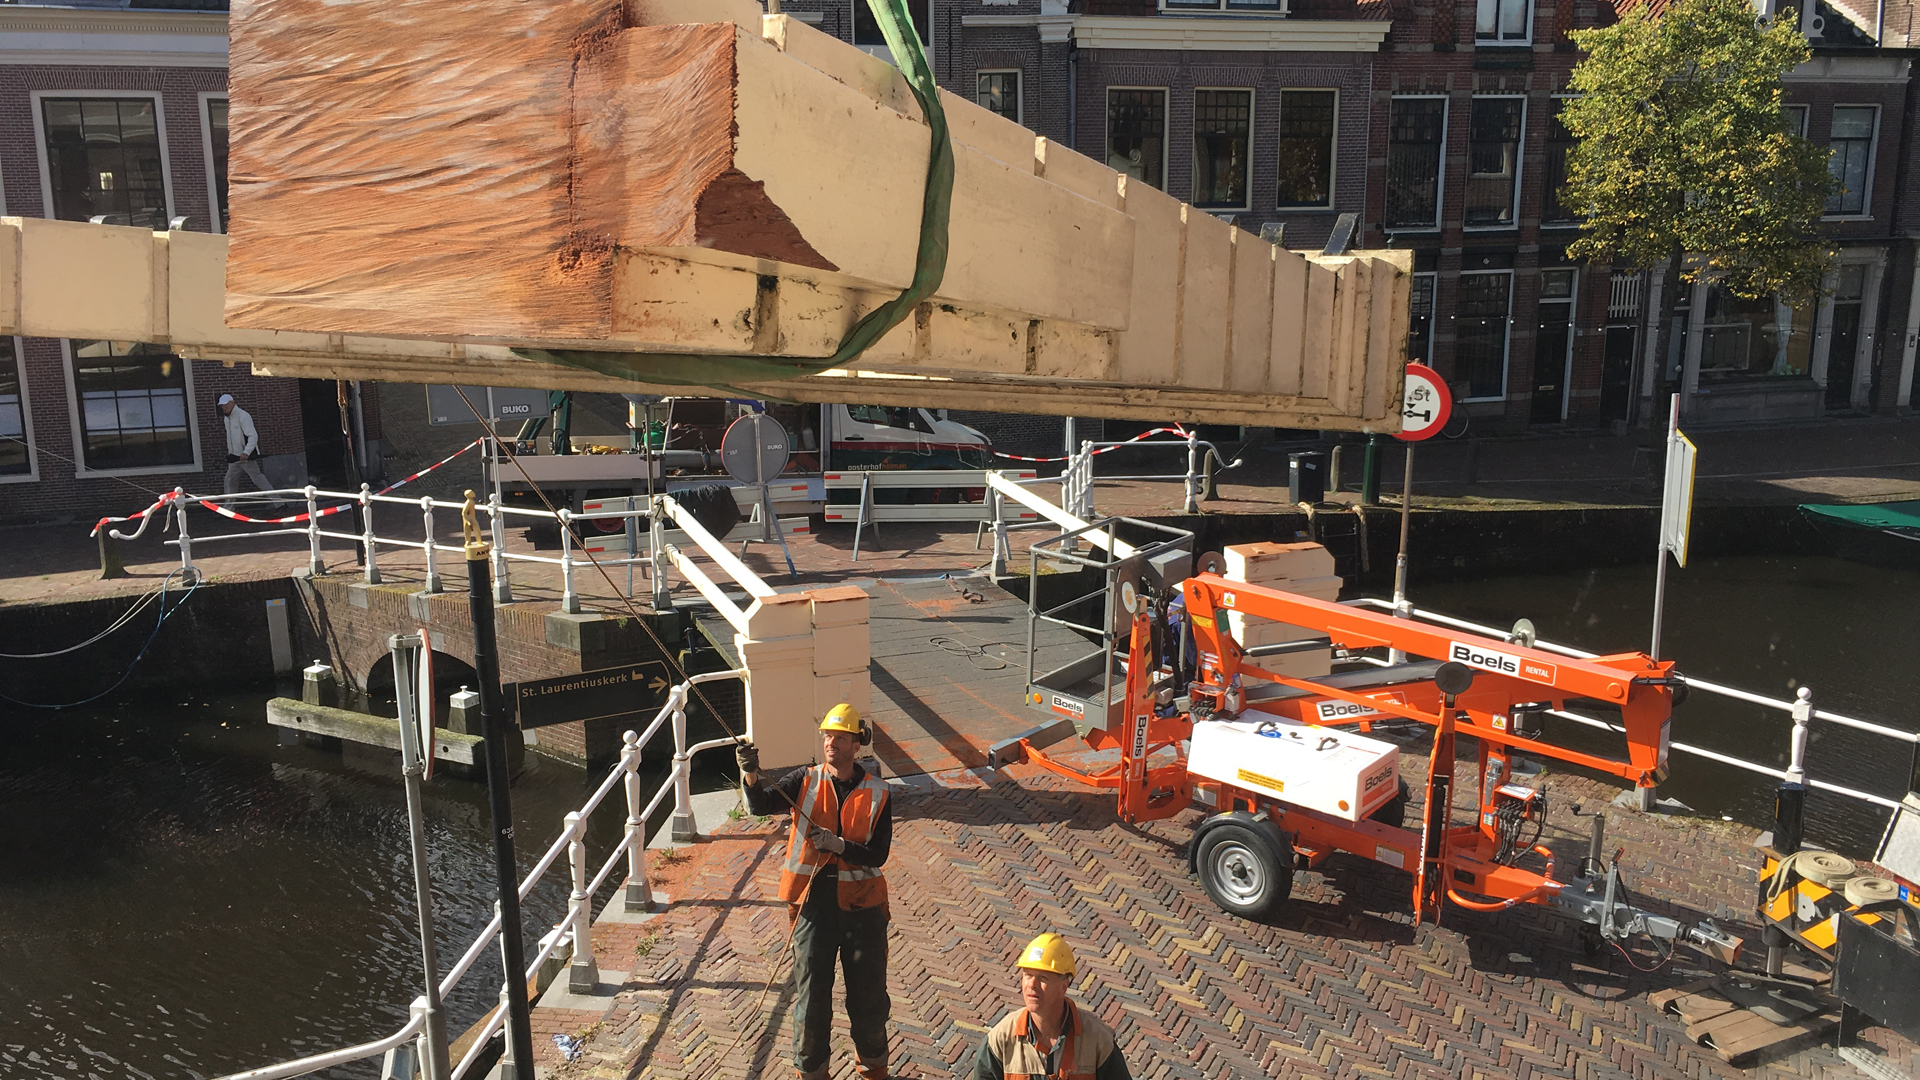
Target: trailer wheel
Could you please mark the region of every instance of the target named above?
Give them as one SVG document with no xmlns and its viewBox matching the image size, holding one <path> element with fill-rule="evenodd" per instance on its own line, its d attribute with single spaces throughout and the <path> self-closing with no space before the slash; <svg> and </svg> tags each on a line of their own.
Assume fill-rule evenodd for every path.
<svg viewBox="0 0 1920 1080">
<path fill-rule="evenodd" d="M 1266 920 L 1278 914 L 1290 895 L 1293 869 L 1276 857 L 1267 842 L 1245 827 L 1237 824 L 1221 824 L 1203 836 L 1197 860 L 1199 873 L 1203 886 L 1216 903 L 1229 912 L 1253 920 Z"/>
</svg>

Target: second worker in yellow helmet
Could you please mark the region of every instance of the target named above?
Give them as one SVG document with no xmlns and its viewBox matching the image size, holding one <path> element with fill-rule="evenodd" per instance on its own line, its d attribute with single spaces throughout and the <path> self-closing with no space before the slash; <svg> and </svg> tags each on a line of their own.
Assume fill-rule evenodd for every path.
<svg viewBox="0 0 1920 1080">
<path fill-rule="evenodd" d="M 1037 936 L 1022 951 L 1016 965 L 1020 973 L 1020 995 L 1024 1007 L 1003 1018 L 984 1035 L 975 1053 L 973 1078 L 983 1080 L 1130 1080 L 1130 1073 L 1110 1027 L 1066 997 L 1076 966 L 1074 954 L 1062 935 L 1050 932 Z"/>
<path fill-rule="evenodd" d="M 885 782 L 856 761 L 857 750 L 871 739 L 859 710 L 844 702 L 830 710 L 820 723 L 821 764 L 797 768 L 770 784 L 759 775 L 758 749 L 745 743 L 735 749 L 748 807 L 755 814 L 793 813 L 779 893 L 794 920 L 793 1017 L 793 1059 L 801 1080 L 823 1080 L 829 1073 L 832 993 L 836 961 L 845 972 L 846 1009 L 861 1080 L 884 1080 L 888 1075 L 887 1021 L 891 1012 L 886 973 L 889 912 L 883 866 L 888 857 L 892 835 L 891 802 Z"/>
</svg>

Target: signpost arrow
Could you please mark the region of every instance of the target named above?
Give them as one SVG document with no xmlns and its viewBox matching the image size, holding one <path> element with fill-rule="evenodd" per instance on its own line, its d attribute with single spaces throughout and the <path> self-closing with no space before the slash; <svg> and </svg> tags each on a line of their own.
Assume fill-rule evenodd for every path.
<svg viewBox="0 0 1920 1080">
<path fill-rule="evenodd" d="M 507 685 L 522 730 L 564 723 L 654 711 L 663 704 L 670 682 L 665 661 L 649 661 Z"/>
</svg>

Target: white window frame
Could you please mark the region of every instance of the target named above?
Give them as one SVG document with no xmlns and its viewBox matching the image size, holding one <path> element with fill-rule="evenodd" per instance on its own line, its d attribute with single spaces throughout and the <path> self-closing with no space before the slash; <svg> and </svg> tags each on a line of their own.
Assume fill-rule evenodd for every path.
<svg viewBox="0 0 1920 1080">
<path fill-rule="evenodd" d="M 1244 189 L 1247 196 L 1243 204 L 1236 206 L 1222 206 L 1194 207 L 1212 214 L 1250 213 L 1253 205 L 1253 162 L 1255 143 L 1255 118 L 1257 114 L 1257 90 L 1250 86 L 1197 86 L 1192 89 L 1194 96 L 1189 110 L 1190 124 L 1189 150 L 1192 150 L 1192 139 L 1197 137 L 1197 123 L 1193 121 L 1193 114 L 1197 107 L 1197 93 L 1202 92 L 1245 92 L 1248 96 L 1248 131 L 1246 137 L 1247 151 Z M 1192 190 L 1193 185 L 1190 178 L 1190 195 L 1197 193 Z"/>
<path fill-rule="evenodd" d="M 91 89 L 59 90 L 33 90 L 30 96 L 43 202 L 43 218 L 55 219 L 51 181 L 50 161 L 46 135 L 43 101 L 49 98 L 98 98 L 115 99 L 148 98 L 154 102 L 160 156 L 166 219 L 170 222 L 175 215 L 175 203 L 164 99 L 162 91 L 153 90 Z"/>
<path fill-rule="evenodd" d="M 1536 309 L 1549 304 L 1567 306 L 1569 332 L 1564 355 L 1561 359 L 1561 398 L 1559 412 L 1559 420 L 1564 423 L 1569 417 L 1571 399 L 1572 365 L 1575 344 L 1579 334 L 1578 305 L 1581 288 L 1580 267 L 1550 266 L 1541 268 L 1538 273 L 1542 278 L 1551 273 L 1566 273 L 1572 276 L 1572 289 L 1566 298 L 1546 298 L 1543 293 L 1536 299 Z M 1512 303 L 1510 293 L 1509 310 Z M 1538 371 L 1535 375 L 1537 387 Z"/>
<path fill-rule="evenodd" d="M 1782 104 L 1782 113 L 1798 111 L 1799 119 L 1798 128 L 1790 132 L 1801 138 L 1806 139 L 1810 124 L 1811 105 L 1804 103 L 1791 102 Z"/>
<path fill-rule="evenodd" d="M 178 361 L 182 364 L 189 437 L 193 452 L 191 463 L 134 467 L 122 469 L 94 469 L 87 466 L 85 452 L 85 432 L 75 374 L 75 361 L 71 339 L 61 338 L 60 343 L 63 373 L 66 388 L 76 478 L 144 475 L 195 474 L 203 471 L 202 451 L 195 396 L 193 362 L 183 357 Z"/>
<path fill-rule="evenodd" d="M 1496 402 L 1506 401 L 1511 390 L 1510 366 L 1513 324 L 1512 311 L 1516 271 L 1512 269 L 1462 270 L 1459 278 L 1498 274 L 1507 275 L 1509 284 L 1506 316 L 1504 320 L 1501 365 L 1501 391 L 1497 396 L 1464 397 L 1460 400 L 1465 403 Z M 1455 345 L 1456 371 L 1458 363 L 1459 337 L 1456 329 Z M 1471 381 L 1465 378 L 1456 381 Z"/>
<path fill-rule="evenodd" d="M 1171 87 L 1166 85 L 1109 84 L 1105 87 L 1102 100 L 1103 108 L 1102 135 L 1103 145 L 1099 162 L 1104 165 L 1111 148 L 1111 131 L 1108 123 L 1111 107 L 1111 92 L 1117 90 L 1127 91 L 1132 90 L 1156 91 L 1162 94 L 1164 103 L 1163 114 L 1162 159 L 1161 163 L 1162 185 L 1160 189 L 1164 194 L 1169 178 L 1170 147 L 1171 137 Z"/>
<path fill-rule="evenodd" d="M 1503 0 L 1476 0 L 1474 17 L 1476 29 L 1475 38 L 1475 47 L 1514 48 L 1532 47 L 1533 41 L 1534 17 L 1534 0 L 1511 0 L 1511 2 L 1522 4 L 1524 8 L 1526 24 L 1523 38 L 1517 39 L 1502 39 L 1498 37 L 1498 9 Z M 1477 33 L 1479 6 L 1482 3 L 1493 3 L 1496 10 L 1496 37 L 1489 39 L 1481 39 Z"/>
<path fill-rule="evenodd" d="M 1389 97 L 1387 123 L 1389 140 L 1387 154 L 1390 161 L 1392 150 L 1391 114 L 1393 102 L 1401 100 L 1428 99 L 1440 100 L 1444 103 L 1441 128 L 1442 136 L 1439 146 L 1433 223 L 1429 225 L 1382 225 L 1383 231 L 1391 234 L 1440 232 L 1444 218 L 1446 163 L 1451 139 L 1452 95 L 1441 93 L 1418 93 L 1414 94 L 1394 94 Z"/>
<path fill-rule="evenodd" d="M 27 447 L 29 469 L 27 473 L 10 476 L 0 475 L 0 484 L 34 483 L 40 480 L 39 467 L 40 462 L 34 428 L 30 389 L 23 337 L 16 336 L 12 338 L 20 388 L 20 403 L 22 412 L 23 434 Z"/>
<path fill-rule="evenodd" d="M 201 91 L 198 95 L 198 103 L 206 183 L 206 192 L 210 230 L 215 233 L 224 233 L 224 228 L 218 218 L 218 186 L 215 174 L 214 154 L 211 137 L 210 104 L 214 101 L 229 102 L 229 93 L 224 91 L 216 92 Z M 229 140 L 231 143 L 231 132 L 229 127 Z"/>
<path fill-rule="evenodd" d="M 1212 16 L 1262 17 L 1269 18 L 1283 17 L 1290 14 L 1290 0 L 1278 0 L 1273 6 L 1255 9 L 1231 6 L 1227 0 L 1214 0 L 1210 3 L 1169 4 L 1166 0 L 1158 0 L 1158 11 L 1163 14 L 1187 14 Z"/>
<path fill-rule="evenodd" d="M 1472 130 L 1472 103 L 1484 99 L 1512 99 L 1521 102 L 1520 125 L 1516 140 L 1509 210 L 1509 224 L 1471 225 L 1466 223 L 1466 207 L 1463 201 L 1461 224 L 1464 232 L 1478 233 L 1515 231 L 1520 227 L 1519 208 L 1522 184 L 1524 180 L 1524 162 L 1531 100 L 1523 93 L 1496 93 L 1472 94 L 1469 99 L 1467 172 L 1464 181 L 1470 188 L 1474 175 L 1472 169 L 1472 146 L 1474 141 Z"/>
<path fill-rule="evenodd" d="M 1337 206 L 1337 185 L 1339 181 L 1338 155 L 1340 148 L 1341 93 L 1338 87 L 1288 86 L 1279 89 L 1275 121 L 1276 127 L 1284 117 L 1284 99 L 1286 94 L 1293 92 L 1332 93 L 1334 126 L 1330 144 L 1329 161 L 1328 202 L 1323 206 L 1278 206 L 1277 173 L 1275 191 L 1276 211 L 1282 213 L 1325 214 L 1335 213 Z"/>
<path fill-rule="evenodd" d="M 1425 355 L 1418 358 L 1417 362 L 1431 365 L 1437 335 L 1438 293 L 1438 284 L 1439 276 L 1437 271 L 1417 271 L 1412 274 L 1413 287 L 1417 288 L 1424 279 L 1430 290 L 1430 308 L 1428 318 L 1427 346 Z"/>
<path fill-rule="evenodd" d="M 1881 106 L 1876 103 L 1842 102 L 1833 103 L 1832 110 L 1847 108 L 1867 108 L 1873 111 L 1873 121 L 1872 134 L 1869 140 L 1868 155 L 1865 173 L 1865 184 L 1861 199 L 1861 211 L 1857 213 L 1838 212 L 1822 215 L 1822 221 L 1869 221 L 1873 219 L 1872 209 L 1873 205 L 1874 182 L 1883 112 Z M 1831 110 L 1828 143 L 1831 145 Z"/>
<path fill-rule="evenodd" d="M 1001 74 L 1011 74 L 1016 76 L 1015 112 L 1011 119 L 1024 125 L 1025 72 L 1022 68 L 997 67 L 976 69 L 974 102 L 979 105 L 979 94 L 978 83 L 981 76 Z"/>
</svg>

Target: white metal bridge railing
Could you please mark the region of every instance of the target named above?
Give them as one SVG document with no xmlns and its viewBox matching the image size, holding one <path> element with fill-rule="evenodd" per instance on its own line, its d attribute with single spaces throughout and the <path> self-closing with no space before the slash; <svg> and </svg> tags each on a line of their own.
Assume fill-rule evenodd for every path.
<svg viewBox="0 0 1920 1080">
<path fill-rule="evenodd" d="M 1911 745 L 1920 744 L 1920 732 L 1909 732 L 1814 708 L 1811 687 L 1799 686 L 1794 702 L 1773 698 L 1686 675 L 1685 684 L 1690 689 L 1787 713 L 1793 722 L 1788 768 L 1780 769 L 1679 741 L 1670 742 L 1670 749 L 1776 779 L 1798 783 L 1891 810 L 1901 806 L 1898 800 L 1809 777 L 1804 766 L 1811 721 L 1819 720 Z M 1497 638 L 1510 639 L 1509 631 L 1409 606 L 1400 611 L 1404 616 Z M 1592 659 L 1599 654 L 1536 638 L 1533 647 L 1575 658 Z M 1583 725 L 1615 731 L 1620 729 L 1600 719 L 1563 710 L 1550 710 L 1551 714 Z M 1346 603 L 1395 611 L 1392 601 L 1363 597 Z"/>
<path fill-rule="evenodd" d="M 540 948 L 519 978 L 532 980 L 549 958 L 566 956 L 571 967 L 593 969 L 590 935 L 593 897 L 625 859 L 627 875 L 622 901 L 627 911 L 652 911 L 653 899 L 644 861 L 646 821 L 671 797 L 675 819 L 691 820 L 691 760 L 696 754 L 734 744 L 733 736 L 688 745 L 686 707 L 692 685 L 744 677 L 746 672 L 737 669 L 693 675 L 670 689 L 666 702 L 643 732 L 625 731 L 620 760 L 579 808 L 564 815 L 562 831 L 518 885 L 519 896 L 524 900 L 565 852 L 572 885 L 566 912 L 540 940 Z M 413 1000 L 409 1022 L 383 1039 L 230 1075 L 221 1080 L 281 1080 L 384 1054 L 416 1039 L 425 1040 L 427 1000 L 422 996 Z M 586 822 L 617 785 L 623 786 L 627 811 L 623 836 L 590 879 L 585 844 Z M 639 771 L 645 746 L 670 724 L 674 748 L 670 773 L 644 804 Z M 437 985 L 443 1001 L 501 933 L 502 922 L 497 904 L 493 917 Z M 450 1074 L 450 1080 L 466 1078 L 503 1022 L 507 1010 L 496 1009 Z M 429 1060 L 423 1045 L 416 1060 Z M 503 1007 L 507 989 L 501 986 Z"/>
</svg>

